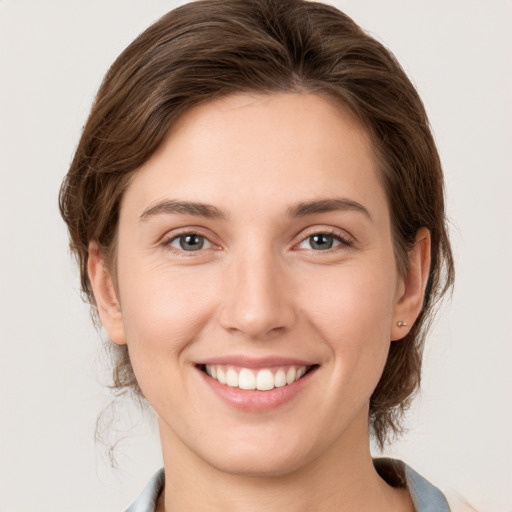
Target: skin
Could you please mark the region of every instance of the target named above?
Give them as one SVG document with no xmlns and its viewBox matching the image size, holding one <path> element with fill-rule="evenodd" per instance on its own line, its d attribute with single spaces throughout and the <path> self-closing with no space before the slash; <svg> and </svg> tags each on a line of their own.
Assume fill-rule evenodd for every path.
<svg viewBox="0 0 512 512">
<path fill-rule="evenodd" d="M 413 324 L 421 308 L 429 264 L 429 231 L 421 229 L 410 255 L 408 275 L 399 274 L 394 256 L 388 204 L 367 134 L 342 107 L 318 95 L 289 93 L 265 96 L 235 95 L 197 107 L 180 118 L 156 153 L 138 170 L 125 193 L 120 210 L 116 277 L 107 272 L 95 241 L 90 244 L 89 272 L 102 322 L 114 343 L 127 344 L 139 385 L 158 416 L 167 484 L 159 503 L 160 510 L 284 511 L 414 510 L 408 492 L 389 487 L 374 471 L 369 448 L 368 431 L 369 399 L 381 375 L 391 340 L 401 340 L 409 327 L 397 327 L 398 320 Z M 257 412 L 238 409 L 222 401 L 205 382 L 196 362 L 226 355 L 253 357 L 294 357 L 319 365 L 298 394 L 280 407 Z M 223 212 L 222 218 L 172 211 L 161 202 L 177 200 L 208 204 Z M 347 201 L 352 207 L 290 216 L 300 203 L 333 199 Z M 179 246 L 187 232 L 202 236 L 203 249 L 189 252 Z M 333 247 L 323 250 L 312 244 L 311 235 L 325 233 Z"/>
</svg>

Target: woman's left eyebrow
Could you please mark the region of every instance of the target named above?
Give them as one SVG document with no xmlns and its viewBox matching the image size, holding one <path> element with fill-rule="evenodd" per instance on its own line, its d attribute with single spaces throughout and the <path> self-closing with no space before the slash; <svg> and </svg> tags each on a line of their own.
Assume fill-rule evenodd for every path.
<svg viewBox="0 0 512 512">
<path fill-rule="evenodd" d="M 303 217 L 316 214 L 340 211 L 354 211 L 364 214 L 369 220 L 373 220 L 369 212 L 364 206 L 357 202 L 343 198 L 328 198 L 330 199 L 315 200 L 296 203 L 288 208 L 288 215 L 291 217 Z"/>
<path fill-rule="evenodd" d="M 139 220 L 144 222 L 157 215 L 164 214 L 170 214 L 187 215 L 203 217 L 211 219 L 224 219 L 227 217 L 225 213 L 216 207 L 205 203 L 167 199 L 167 200 L 160 201 L 153 205 L 146 208 L 139 218 Z"/>
</svg>

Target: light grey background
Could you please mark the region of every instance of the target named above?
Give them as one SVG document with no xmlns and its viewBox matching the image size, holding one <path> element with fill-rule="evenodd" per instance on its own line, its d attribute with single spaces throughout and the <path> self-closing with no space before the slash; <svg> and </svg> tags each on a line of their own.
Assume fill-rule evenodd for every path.
<svg viewBox="0 0 512 512">
<path fill-rule="evenodd" d="M 119 447 L 120 470 L 112 471 L 93 439 L 96 416 L 109 400 L 104 385 L 109 373 L 101 357 L 100 340 L 90 323 L 87 309 L 80 301 L 77 272 L 67 252 L 67 235 L 57 209 L 57 194 L 101 78 L 114 58 L 140 31 L 178 2 L 155 0 L 0 0 L 0 489 L 1 512 L 121 511 L 133 500 L 154 470 L 161 465 L 154 427 L 141 423 Z M 409 416 L 410 433 L 387 452 L 402 458 L 445 490 L 459 492 L 481 512 L 510 512 L 512 508 L 512 342 L 512 3 L 507 0 L 372 0 L 335 2 L 393 50 L 419 89 L 429 113 L 446 171 L 449 210 L 458 274 L 453 301 L 445 306 L 427 345 L 423 390 Z"/>
</svg>

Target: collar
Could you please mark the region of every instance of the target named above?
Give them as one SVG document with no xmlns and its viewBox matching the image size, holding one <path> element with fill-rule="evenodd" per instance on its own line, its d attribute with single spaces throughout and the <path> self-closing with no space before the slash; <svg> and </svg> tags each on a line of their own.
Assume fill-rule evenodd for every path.
<svg viewBox="0 0 512 512">
<path fill-rule="evenodd" d="M 410 493 L 417 512 L 451 512 L 445 497 L 440 490 L 403 462 L 399 460 L 387 458 L 378 458 L 374 460 L 374 466 L 381 477 L 389 484 L 394 487 L 407 487 Z M 164 487 L 165 476 L 163 467 L 153 476 L 137 499 L 125 512 L 155 512 L 156 505 L 159 496 Z"/>
</svg>

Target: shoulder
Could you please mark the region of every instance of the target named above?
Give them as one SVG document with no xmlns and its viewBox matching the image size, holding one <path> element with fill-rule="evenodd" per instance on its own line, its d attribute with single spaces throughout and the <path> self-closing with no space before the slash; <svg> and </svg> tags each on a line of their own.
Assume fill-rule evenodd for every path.
<svg viewBox="0 0 512 512">
<path fill-rule="evenodd" d="M 165 480 L 164 475 L 164 468 L 155 473 L 136 500 L 125 512 L 155 512 L 157 503 L 159 496 L 163 489 Z"/>
<path fill-rule="evenodd" d="M 470 505 L 463 497 L 456 493 L 449 493 L 448 492 L 446 496 L 450 507 L 450 512 L 478 512 L 477 509 Z"/>
<path fill-rule="evenodd" d="M 382 478 L 391 485 L 397 487 L 407 487 L 410 493 L 417 512 L 450 512 L 450 508 L 447 500 L 443 493 L 439 489 L 410 467 L 403 462 L 398 460 L 386 458 L 379 458 L 374 460 L 374 464 L 377 471 Z"/>
</svg>

